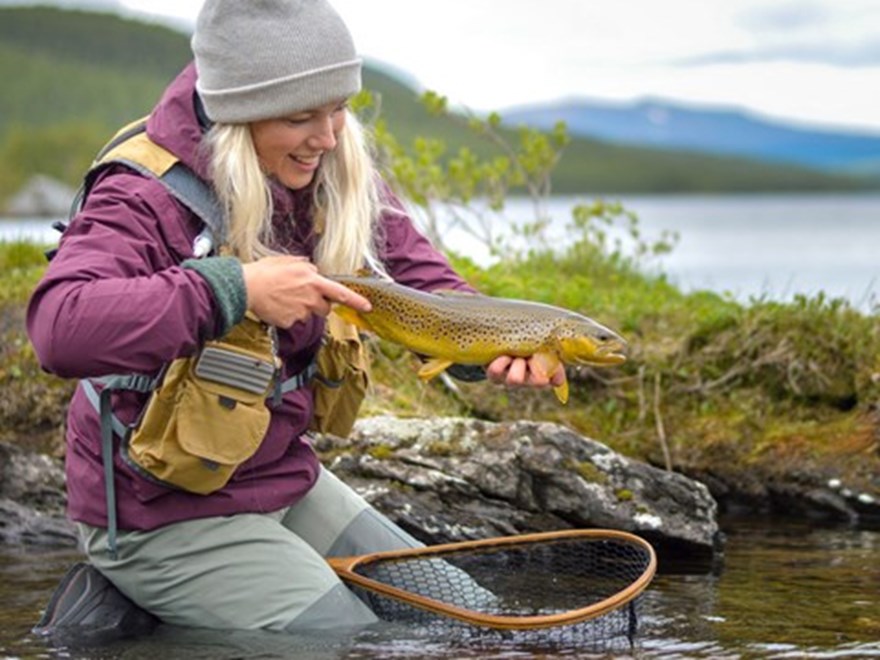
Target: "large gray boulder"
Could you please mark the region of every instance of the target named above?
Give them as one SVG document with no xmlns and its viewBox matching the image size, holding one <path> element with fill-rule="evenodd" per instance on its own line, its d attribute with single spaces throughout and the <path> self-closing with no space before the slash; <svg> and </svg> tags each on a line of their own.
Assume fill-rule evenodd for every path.
<svg viewBox="0 0 880 660">
<path fill-rule="evenodd" d="M 327 466 L 392 519 L 428 544 L 559 529 L 597 527 L 631 531 L 665 548 L 709 557 L 720 546 L 716 503 L 703 483 L 623 457 L 604 445 L 557 424 L 534 422 L 489 423 L 465 418 L 403 419 L 391 417 L 376 417 L 359 420 L 349 440 L 325 436 L 315 440 Z"/>
<path fill-rule="evenodd" d="M 652 542 L 663 556 L 710 557 L 718 547 L 717 505 L 702 483 L 625 457 L 558 424 L 534 422 L 489 423 L 465 418 L 408 419 L 376 417 L 360 420 L 349 440 L 326 436 L 316 438 L 316 447 L 327 465 L 381 511 L 417 537 L 429 544 L 572 528 L 608 528 L 634 532 Z M 74 545 L 74 530 L 64 517 L 64 474 L 57 459 L 0 442 L 0 542 L 16 544 Z"/>
</svg>

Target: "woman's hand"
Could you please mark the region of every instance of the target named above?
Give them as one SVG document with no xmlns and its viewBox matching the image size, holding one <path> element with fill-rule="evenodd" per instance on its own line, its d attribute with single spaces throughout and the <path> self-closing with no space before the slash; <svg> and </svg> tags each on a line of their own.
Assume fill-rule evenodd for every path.
<svg viewBox="0 0 880 660">
<path fill-rule="evenodd" d="M 329 313 L 332 303 L 341 303 L 360 311 L 370 311 L 370 304 L 368 300 L 344 286 L 319 274 L 316 266 L 303 257 L 279 255 L 262 258 L 254 262 L 243 264 L 242 268 L 247 296 L 248 309 L 264 322 L 282 328 L 288 328 L 298 321 L 304 320 L 313 314 L 325 316 Z"/>
<path fill-rule="evenodd" d="M 510 386 L 528 386 L 541 388 L 548 387 L 556 387 L 565 383 L 566 379 L 564 367 L 560 362 L 550 374 L 543 360 L 539 357 L 523 358 L 507 356 L 500 356 L 491 362 L 486 368 L 487 378 L 493 382 Z"/>
</svg>

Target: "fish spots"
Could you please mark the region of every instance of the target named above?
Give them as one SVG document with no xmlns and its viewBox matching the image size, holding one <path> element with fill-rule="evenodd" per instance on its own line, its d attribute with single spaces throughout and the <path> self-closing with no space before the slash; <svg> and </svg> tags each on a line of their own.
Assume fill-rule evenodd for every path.
<svg viewBox="0 0 880 660">
<path fill-rule="evenodd" d="M 553 306 L 532 302 L 475 295 L 454 295 L 426 293 L 380 278 L 336 277 L 337 281 L 369 299 L 373 310 L 362 314 L 379 337 L 400 344 L 419 353 L 464 364 L 486 364 L 499 355 L 530 356 L 540 352 L 552 354 L 569 363 L 599 362 L 616 363 L 623 361 L 624 357 L 610 354 L 623 349 L 625 342 L 612 331 L 584 316 Z"/>
</svg>

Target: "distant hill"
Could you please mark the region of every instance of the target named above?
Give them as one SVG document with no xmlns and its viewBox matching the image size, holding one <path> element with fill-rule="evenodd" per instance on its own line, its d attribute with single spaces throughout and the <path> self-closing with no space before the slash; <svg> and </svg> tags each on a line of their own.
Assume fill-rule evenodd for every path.
<svg viewBox="0 0 880 660">
<path fill-rule="evenodd" d="M 74 184 L 93 153 L 115 128 L 150 111 L 168 83 L 190 59 L 189 36 L 173 29 L 106 14 L 46 7 L 0 7 L 0 77 L 5 83 L 0 99 L 0 196 L 10 195 L 31 175 L 41 172 Z M 797 167 L 775 165 L 743 159 L 701 154 L 685 150 L 623 145 L 613 141 L 579 137 L 567 147 L 553 177 L 553 191 L 559 193 L 607 194 L 639 192 L 697 192 L 804 190 L 858 190 L 880 185 L 865 178 L 828 174 Z M 428 116 L 417 99 L 418 94 L 407 77 L 372 63 L 364 71 L 364 85 L 381 96 L 381 111 L 392 132 L 405 144 L 418 134 L 444 139 L 451 152 L 465 145 L 485 156 L 496 148 L 481 141 L 452 120 Z"/>
<path fill-rule="evenodd" d="M 122 19 L 115 15 L 44 7 L 0 8 L 0 78 L 5 82 L 0 97 L 0 130 L 13 123 L 43 126 L 70 120 L 116 125 L 122 120 L 142 115 L 154 105 L 165 85 L 190 59 L 188 39 L 182 34 L 160 26 Z"/>
<path fill-rule="evenodd" d="M 876 135 L 789 126 L 755 117 L 741 111 L 690 108 L 668 102 L 648 100 L 629 104 L 614 104 L 585 100 L 572 100 L 558 103 L 508 109 L 502 113 L 508 121 L 546 130 L 559 120 L 565 121 L 571 134 L 596 138 L 622 144 L 649 146 L 662 149 L 680 149 L 757 159 L 836 171 L 864 172 L 873 171 L 880 173 L 880 135 Z"/>
</svg>

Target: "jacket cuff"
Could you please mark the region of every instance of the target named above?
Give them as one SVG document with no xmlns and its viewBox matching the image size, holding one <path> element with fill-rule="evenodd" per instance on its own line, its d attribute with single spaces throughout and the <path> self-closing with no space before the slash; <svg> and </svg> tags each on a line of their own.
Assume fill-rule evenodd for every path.
<svg viewBox="0 0 880 660">
<path fill-rule="evenodd" d="M 247 308 L 247 296 L 241 263 L 237 258 L 226 256 L 217 256 L 198 259 L 188 259 L 182 262 L 181 267 L 196 271 L 206 280 L 212 290 L 223 320 L 223 328 L 220 336 L 224 335 L 235 325 L 243 319 Z"/>
</svg>

